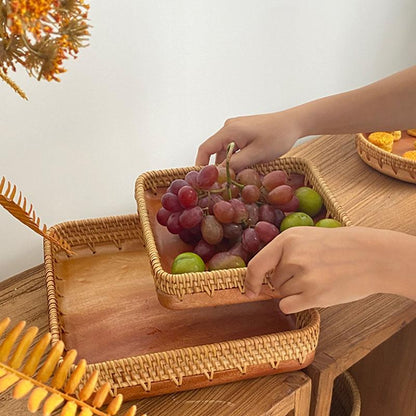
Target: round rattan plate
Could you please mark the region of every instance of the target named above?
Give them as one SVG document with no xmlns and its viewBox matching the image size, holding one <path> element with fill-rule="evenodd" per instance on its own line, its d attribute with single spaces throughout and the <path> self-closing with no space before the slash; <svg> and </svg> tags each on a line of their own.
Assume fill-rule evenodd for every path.
<svg viewBox="0 0 416 416">
<path fill-rule="evenodd" d="M 398 143 L 405 148 L 401 151 L 396 151 L 393 146 L 393 153 L 386 152 L 368 141 L 367 136 L 361 133 L 357 134 L 355 142 L 358 154 L 365 163 L 374 169 L 384 174 L 397 179 L 411 183 L 416 183 L 416 161 L 404 158 L 400 154 L 407 150 L 411 150 L 413 143 L 416 139 L 409 136 L 404 132 L 405 137 L 396 142 L 394 146 Z"/>
</svg>

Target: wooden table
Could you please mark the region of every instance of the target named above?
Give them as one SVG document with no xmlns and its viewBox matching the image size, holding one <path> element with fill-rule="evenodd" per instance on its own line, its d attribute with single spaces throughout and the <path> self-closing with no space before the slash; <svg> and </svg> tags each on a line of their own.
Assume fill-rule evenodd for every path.
<svg viewBox="0 0 416 416">
<path fill-rule="evenodd" d="M 334 377 L 351 367 L 361 391 L 363 406 L 363 415 L 413 416 L 416 412 L 416 379 L 414 369 L 416 364 L 415 333 L 416 303 L 404 298 L 388 295 L 375 295 L 361 301 L 329 308 L 321 311 L 321 335 L 314 363 L 305 371 L 312 378 L 312 414 L 319 416 L 328 416 Z M 354 224 L 383 228 L 394 229 L 416 235 L 416 222 L 410 205 L 416 206 L 416 186 L 386 177 L 366 166 L 354 152 L 353 135 L 340 136 L 324 136 L 294 149 L 288 154 L 308 158 L 317 166 L 338 201 L 348 213 Z M 139 402 L 140 411 L 151 411 L 149 415 L 205 415 L 214 412 L 218 415 L 285 415 L 297 405 L 296 415 L 304 415 L 309 404 L 307 393 L 310 387 L 308 378 L 299 372 L 266 377 L 190 392 L 148 399 Z M 14 322 L 25 320 L 31 325 L 39 326 L 41 335 L 48 330 L 46 296 L 43 267 L 39 266 L 0 283 L 0 317 L 10 316 Z M 8 393 L 0 395 L 0 414 L 26 415 L 25 401 L 13 401 Z M 373 192 L 376 186 L 383 186 L 383 192 Z M 232 403 L 233 413 L 226 407 L 223 403 Z"/>
</svg>

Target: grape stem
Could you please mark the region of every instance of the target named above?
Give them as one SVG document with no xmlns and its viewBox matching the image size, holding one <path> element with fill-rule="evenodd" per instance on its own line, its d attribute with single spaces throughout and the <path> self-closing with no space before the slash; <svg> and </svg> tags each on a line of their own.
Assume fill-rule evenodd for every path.
<svg viewBox="0 0 416 416">
<path fill-rule="evenodd" d="M 228 196 L 231 201 L 232 197 L 231 186 L 232 182 L 230 174 L 230 168 L 229 163 L 235 147 L 235 142 L 230 142 L 227 147 L 226 164 L 226 170 L 227 186 Z"/>
<path fill-rule="evenodd" d="M 233 184 L 241 189 L 242 189 L 246 186 L 245 185 L 240 183 L 236 181 L 231 179 L 231 183 Z"/>
</svg>

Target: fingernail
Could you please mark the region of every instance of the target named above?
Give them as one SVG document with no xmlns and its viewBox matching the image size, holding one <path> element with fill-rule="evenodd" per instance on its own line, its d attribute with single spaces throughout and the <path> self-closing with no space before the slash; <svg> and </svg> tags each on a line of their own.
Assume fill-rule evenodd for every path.
<svg viewBox="0 0 416 416">
<path fill-rule="evenodd" d="M 248 290 L 247 288 L 245 293 L 248 298 L 253 299 L 257 297 L 257 296 L 254 292 L 249 289 Z"/>
</svg>

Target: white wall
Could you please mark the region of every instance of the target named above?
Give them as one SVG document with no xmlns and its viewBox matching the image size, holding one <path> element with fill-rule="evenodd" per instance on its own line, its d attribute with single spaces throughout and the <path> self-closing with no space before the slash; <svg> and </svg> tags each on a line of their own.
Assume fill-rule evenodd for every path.
<svg viewBox="0 0 416 416">
<path fill-rule="evenodd" d="M 414 0 L 210 0 L 101 1 L 91 1 L 90 19 L 93 26 L 90 46 L 80 52 L 79 59 L 69 64 L 60 84 L 34 81 L 21 72 L 14 78 L 28 94 L 30 102 L 23 102 L 6 84 L 0 83 L 1 110 L 0 115 L 0 173 L 17 185 L 34 205 L 41 218 L 49 225 L 66 220 L 131 213 L 136 211 L 133 189 L 136 177 L 146 170 L 192 165 L 198 145 L 218 129 L 227 117 L 278 110 L 315 98 L 358 87 L 414 64 L 416 55 L 416 4 Z M 42 239 L 0 208 L 0 280 L 10 276 L 42 262 Z"/>
</svg>

